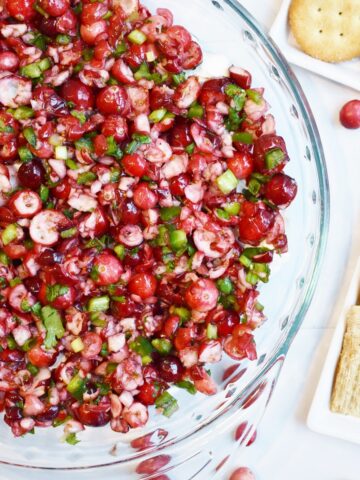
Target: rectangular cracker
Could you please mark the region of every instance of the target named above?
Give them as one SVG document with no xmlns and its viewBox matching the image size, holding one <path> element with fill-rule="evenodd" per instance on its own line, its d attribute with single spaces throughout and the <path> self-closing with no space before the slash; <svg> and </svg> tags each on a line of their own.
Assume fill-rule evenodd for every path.
<svg viewBox="0 0 360 480">
<path fill-rule="evenodd" d="M 335 374 L 330 406 L 331 411 L 338 413 L 360 417 L 360 306 L 353 306 L 348 313 L 346 320 L 346 329 L 343 341 L 342 349 Z"/>
</svg>

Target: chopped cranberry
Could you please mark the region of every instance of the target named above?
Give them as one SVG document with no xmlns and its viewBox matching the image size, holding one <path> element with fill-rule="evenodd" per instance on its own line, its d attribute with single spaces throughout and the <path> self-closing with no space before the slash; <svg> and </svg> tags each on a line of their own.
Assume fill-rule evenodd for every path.
<svg viewBox="0 0 360 480">
<path fill-rule="evenodd" d="M 257 139 L 254 144 L 254 150 L 253 154 L 254 158 L 254 164 L 255 170 L 261 173 L 267 174 L 279 172 L 283 169 L 288 159 L 287 151 L 285 143 L 282 137 L 277 136 L 273 134 L 266 134 Z"/>
<path fill-rule="evenodd" d="M 177 382 L 181 379 L 184 372 L 184 368 L 178 358 L 169 354 L 168 356 L 162 357 L 158 360 L 157 365 L 156 363 L 161 378 L 167 382 Z"/>
<path fill-rule="evenodd" d="M 152 275 L 148 273 L 140 273 L 133 276 L 130 281 L 128 286 L 131 293 L 136 295 L 143 299 L 146 299 L 150 297 L 154 296 L 157 286 L 157 282 L 156 278 Z"/>
<path fill-rule="evenodd" d="M 41 161 L 37 159 L 33 159 L 32 161 L 25 163 L 21 165 L 18 171 L 18 177 L 21 184 L 25 187 L 31 188 L 36 190 L 40 187 L 44 180 L 45 176 L 45 170 L 43 166 Z"/>
<path fill-rule="evenodd" d="M 246 152 L 235 152 L 233 157 L 229 159 L 228 163 L 228 167 L 234 174 L 238 179 L 245 179 L 250 176 L 253 171 L 253 158 L 250 153 Z"/>
<path fill-rule="evenodd" d="M 274 223 L 275 215 L 270 209 L 262 205 L 254 204 L 250 202 L 244 202 L 241 211 L 241 216 L 238 223 L 239 231 L 239 237 L 244 243 L 248 243 L 252 245 L 257 245 L 265 238 Z"/>
<path fill-rule="evenodd" d="M 38 345 L 34 346 L 36 347 L 31 348 L 27 354 L 29 359 L 30 363 L 39 368 L 45 367 L 49 367 L 55 363 L 57 357 L 56 353 L 50 351 L 46 351 L 45 348 Z"/>
<path fill-rule="evenodd" d="M 140 155 L 136 153 L 135 154 L 127 155 L 122 159 L 122 164 L 124 169 L 126 173 L 133 176 L 140 177 L 144 175 L 146 171 L 147 163 L 145 159 Z"/>
<path fill-rule="evenodd" d="M 8 12 L 10 16 L 14 17 L 18 20 L 23 21 L 29 21 L 34 17 L 36 12 L 34 8 L 35 0 L 6 0 L 5 4 Z"/>
<path fill-rule="evenodd" d="M 158 199 L 156 192 L 150 189 L 146 183 L 140 183 L 136 188 L 134 192 L 134 202 L 137 207 L 143 210 L 147 210 L 155 207 L 157 203 Z"/>
<path fill-rule="evenodd" d="M 110 86 L 106 87 L 100 91 L 97 97 L 96 102 L 97 107 L 101 113 L 106 114 L 118 114 L 123 115 L 127 113 L 128 109 L 128 96 L 126 91 L 123 87 L 115 85 L 117 86 Z"/>
<path fill-rule="evenodd" d="M 185 299 L 187 303 L 192 309 L 204 312 L 211 310 L 216 306 L 219 295 L 219 293 L 214 282 L 209 279 L 200 279 L 192 284 L 187 290 L 185 294 Z"/>
<path fill-rule="evenodd" d="M 148 382 L 150 383 L 145 383 L 141 386 L 139 388 L 139 392 L 136 397 L 138 401 L 139 401 L 145 405 L 154 405 L 157 397 L 161 394 L 161 390 L 160 385 L 158 382 Z"/>
<path fill-rule="evenodd" d="M 113 255 L 107 252 L 103 252 L 95 258 L 93 269 L 94 274 L 93 279 L 97 285 L 105 286 L 107 285 L 116 284 L 120 279 L 123 269 L 119 260 Z"/>
<path fill-rule="evenodd" d="M 69 2 L 66 0 L 40 0 L 40 6 L 50 15 L 54 17 L 57 17 L 63 15 L 69 8 Z"/>
<path fill-rule="evenodd" d="M 85 425 L 96 427 L 104 426 L 109 422 L 111 418 L 110 405 L 99 405 L 84 403 L 76 409 L 75 414 L 79 421 Z"/>
</svg>

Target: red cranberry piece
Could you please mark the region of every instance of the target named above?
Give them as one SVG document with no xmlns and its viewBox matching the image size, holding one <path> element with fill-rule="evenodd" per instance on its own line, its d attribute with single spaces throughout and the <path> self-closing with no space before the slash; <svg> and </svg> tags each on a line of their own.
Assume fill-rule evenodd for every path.
<svg viewBox="0 0 360 480">
<path fill-rule="evenodd" d="M 141 183 L 135 188 L 134 195 L 133 199 L 136 206 L 141 209 L 144 210 L 150 209 L 155 207 L 158 201 L 158 196 L 155 191 L 150 189 L 147 183 Z"/>
<path fill-rule="evenodd" d="M 108 11 L 107 3 L 87 3 L 83 5 L 81 16 L 81 20 L 82 24 L 86 25 L 90 25 L 98 21 L 103 19 L 104 15 L 106 15 Z"/>
<path fill-rule="evenodd" d="M 5 410 L 5 416 L 4 421 L 5 419 L 12 422 L 15 421 L 21 420 L 23 417 L 21 408 L 14 406 L 10 406 L 12 407 L 7 407 Z"/>
<path fill-rule="evenodd" d="M 141 45 L 133 44 L 131 44 L 127 52 L 125 53 L 124 58 L 127 64 L 131 67 L 136 69 L 140 67 L 143 62 L 146 61 L 146 56 L 147 48 L 146 44 Z"/>
<path fill-rule="evenodd" d="M 192 328 L 187 327 L 183 327 L 178 329 L 175 336 L 174 343 L 175 346 L 178 351 L 182 350 L 190 345 L 195 336 L 194 331 Z"/>
<path fill-rule="evenodd" d="M 141 217 L 141 213 L 140 211 L 131 200 L 126 200 L 121 204 L 120 209 L 120 218 L 122 223 L 126 225 L 126 224 L 135 225 L 139 224 Z"/>
<path fill-rule="evenodd" d="M 39 346 L 41 345 L 37 345 L 34 347 L 27 353 L 29 362 L 37 367 L 41 368 L 44 367 L 48 367 L 54 364 L 56 360 L 57 354 L 55 353 L 49 352 L 44 349 Z"/>
<path fill-rule="evenodd" d="M 30 188 L 35 190 L 39 188 L 43 182 L 45 177 L 45 171 L 41 161 L 37 159 L 34 159 L 29 162 L 25 163 L 21 165 L 18 171 L 18 178 L 22 186 L 25 187 Z"/>
<path fill-rule="evenodd" d="M 0 70 L 13 72 L 16 71 L 19 65 L 19 61 L 18 57 L 15 53 L 8 51 L 0 53 Z"/>
<path fill-rule="evenodd" d="M 136 154 L 129 154 L 124 156 L 122 160 L 122 164 L 124 169 L 127 174 L 132 176 L 139 177 L 143 176 L 146 172 L 147 164 L 146 160 L 140 154 L 134 153 Z"/>
<path fill-rule="evenodd" d="M 282 173 L 280 173 L 273 176 L 269 182 L 265 185 L 264 194 L 271 202 L 280 207 L 286 208 L 294 199 L 297 193 L 297 185 L 295 180 L 288 176 Z"/>
<path fill-rule="evenodd" d="M 189 47 L 184 53 L 184 57 L 182 63 L 182 67 L 186 70 L 195 69 L 202 62 L 203 56 L 201 48 L 197 42 L 192 41 Z"/>
<path fill-rule="evenodd" d="M 16 350 L 5 349 L 0 352 L 0 361 L 8 363 L 9 362 L 21 362 L 24 358 L 24 352 L 23 352 Z"/>
<path fill-rule="evenodd" d="M 45 410 L 41 414 L 37 415 L 36 420 L 39 422 L 49 422 L 53 420 L 58 416 L 59 412 L 59 406 L 57 405 L 48 405 Z"/>
<path fill-rule="evenodd" d="M 167 382 L 177 382 L 181 379 L 184 372 L 184 368 L 180 361 L 177 357 L 170 355 L 159 358 L 156 364 L 158 370 L 161 378 Z"/>
<path fill-rule="evenodd" d="M 40 0 L 40 6 L 50 15 L 54 17 L 57 17 L 63 15 L 69 8 L 69 2 L 66 0 Z"/>
<path fill-rule="evenodd" d="M 253 171 L 253 165 L 254 163 L 253 158 L 250 153 L 244 152 L 235 152 L 233 157 L 229 159 L 228 163 L 228 167 L 234 174 L 238 179 L 245 179 L 250 176 Z"/>
<path fill-rule="evenodd" d="M 41 109 L 45 110 L 49 114 L 60 116 L 68 114 L 68 110 L 65 100 L 56 93 L 54 89 L 44 86 L 37 86 L 33 93 L 33 99 L 40 105 Z"/>
<path fill-rule="evenodd" d="M 185 299 L 190 308 L 196 310 L 203 312 L 209 311 L 216 307 L 217 302 L 219 295 L 219 293 L 214 282 L 209 279 L 199 279 L 190 286 L 186 291 L 185 295 Z"/>
<path fill-rule="evenodd" d="M 138 296 L 143 299 L 146 299 L 150 297 L 154 296 L 157 288 L 157 281 L 154 275 L 147 273 L 139 273 L 131 277 L 128 287 L 130 292 Z"/>
<path fill-rule="evenodd" d="M 95 273 L 93 279 L 97 285 L 104 286 L 114 284 L 116 284 L 120 279 L 123 269 L 119 260 L 113 255 L 107 252 L 102 252 L 95 258 L 94 265 Z"/>
<path fill-rule="evenodd" d="M 40 32 L 47 36 L 52 37 L 56 36 L 58 32 L 57 27 L 57 19 L 53 17 L 46 18 L 41 15 L 39 15 L 35 22 L 37 27 Z"/>
<path fill-rule="evenodd" d="M 230 77 L 237 85 L 238 85 L 245 90 L 250 89 L 252 81 L 252 77 L 250 73 L 246 70 L 239 67 L 232 67 L 229 69 Z"/>
<path fill-rule="evenodd" d="M 288 155 L 284 139 L 282 137 L 272 134 L 261 135 L 256 141 L 255 140 L 253 153 L 255 170 L 261 173 L 267 174 L 276 173 L 282 170 L 288 160 Z"/>
<path fill-rule="evenodd" d="M 340 112 L 340 121 L 342 125 L 346 128 L 351 129 L 355 129 L 360 128 L 360 100 L 353 100 L 346 103 L 342 108 Z"/>
<path fill-rule="evenodd" d="M 154 404 L 156 399 L 161 393 L 160 386 L 158 382 L 148 382 L 150 383 L 145 383 L 141 386 L 139 388 L 139 392 L 136 397 L 138 401 L 139 401 L 145 405 L 152 405 Z"/>
<path fill-rule="evenodd" d="M 36 12 L 34 8 L 35 0 L 7 0 L 5 3 L 8 12 L 10 16 L 14 17 L 18 20 L 23 21 L 29 21 L 34 17 Z"/>
<path fill-rule="evenodd" d="M 242 205 L 241 215 L 238 226 L 239 230 L 239 237 L 242 242 L 251 244 L 252 245 L 256 245 L 264 239 L 274 223 L 275 215 L 273 211 L 262 205 L 256 204 L 249 202 L 244 202 Z"/>
<path fill-rule="evenodd" d="M 190 181 L 190 177 L 186 174 L 182 174 L 178 176 L 173 178 L 170 183 L 170 190 L 173 195 L 180 196 L 184 196 L 185 194 L 185 188 L 189 185 Z"/>
<path fill-rule="evenodd" d="M 113 136 L 116 141 L 120 142 L 124 140 L 128 137 L 128 128 L 127 124 L 126 119 L 118 115 L 111 115 L 107 116 L 102 126 L 102 130 L 101 131 L 103 135 L 108 136 Z"/>
<path fill-rule="evenodd" d="M 106 21 L 102 20 L 101 20 L 89 25 L 81 25 L 80 29 L 80 33 L 82 38 L 87 44 L 91 45 L 95 45 L 98 37 L 106 32 L 107 26 Z"/>
<path fill-rule="evenodd" d="M 51 191 L 52 194 L 55 198 L 65 200 L 69 197 L 71 190 L 71 184 L 68 178 L 66 177 L 57 185 Z"/>
<path fill-rule="evenodd" d="M 97 107 L 101 113 L 105 114 L 116 114 L 123 115 L 127 114 L 129 101 L 127 91 L 121 86 L 115 85 L 103 88 L 99 93 L 97 97 L 96 103 Z"/>
<path fill-rule="evenodd" d="M 189 32 L 183 27 L 175 25 L 169 28 L 166 33 L 161 35 L 159 39 L 157 44 L 160 50 L 166 57 L 171 58 L 175 58 L 179 56 L 179 53 L 183 53 L 185 51 L 190 47 L 191 43 L 191 36 Z"/>
<path fill-rule="evenodd" d="M 41 281 L 39 278 L 35 277 L 29 277 L 25 279 L 24 278 L 23 282 L 27 290 L 31 292 L 32 294 L 36 295 L 39 293 L 41 285 Z"/>
<path fill-rule="evenodd" d="M 202 87 L 199 99 L 200 103 L 207 106 L 215 105 L 219 102 L 225 102 L 226 100 L 225 87 L 232 82 L 227 78 L 221 78 L 217 79 L 212 79 L 205 82 Z"/>
<path fill-rule="evenodd" d="M 70 9 L 68 9 L 62 16 L 57 18 L 56 23 L 56 29 L 58 33 L 61 33 L 74 35 L 76 34 L 77 18 L 74 12 Z"/>
<path fill-rule="evenodd" d="M 150 96 L 149 98 L 150 102 L 150 106 L 152 110 L 156 110 L 162 108 L 168 108 L 170 111 L 173 106 L 173 102 L 172 98 L 174 93 L 174 91 L 169 88 L 165 86 L 155 86 L 150 92 Z"/>
<path fill-rule="evenodd" d="M 110 407 L 107 405 L 97 405 L 84 403 L 79 406 L 75 413 L 75 414 L 80 422 L 85 425 L 96 427 L 104 426 L 110 421 L 111 415 Z"/>
<path fill-rule="evenodd" d="M 100 353 L 102 346 L 102 340 L 100 336 L 94 332 L 86 332 L 83 338 L 82 339 L 84 346 L 84 348 L 81 353 L 84 358 L 90 359 L 96 357 Z"/>
<path fill-rule="evenodd" d="M 249 468 L 245 467 L 240 467 L 233 472 L 229 479 L 230 480 L 256 480 L 256 479 L 253 473 Z"/>
<path fill-rule="evenodd" d="M 190 122 L 186 119 L 179 117 L 176 121 L 175 125 L 169 132 L 169 142 L 172 147 L 176 148 L 180 147 L 182 149 L 190 145 L 193 141 L 190 131 Z"/>
<path fill-rule="evenodd" d="M 48 249 L 43 250 L 39 256 L 37 260 L 37 262 L 41 267 L 53 265 L 62 261 L 63 257 L 63 255 L 51 249 L 47 248 Z"/>
<path fill-rule="evenodd" d="M 95 99 L 94 93 L 90 87 L 84 84 L 79 80 L 75 79 L 71 79 L 64 83 L 61 89 L 61 94 L 64 99 L 68 102 L 72 102 L 75 106 L 75 108 L 82 109 L 92 109 L 94 105 Z"/>
<path fill-rule="evenodd" d="M 216 322 L 219 336 L 224 337 L 230 335 L 233 331 L 235 327 L 235 326 L 239 324 L 239 317 L 238 313 L 225 311 L 224 314 L 223 318 Z"/>
</svg>

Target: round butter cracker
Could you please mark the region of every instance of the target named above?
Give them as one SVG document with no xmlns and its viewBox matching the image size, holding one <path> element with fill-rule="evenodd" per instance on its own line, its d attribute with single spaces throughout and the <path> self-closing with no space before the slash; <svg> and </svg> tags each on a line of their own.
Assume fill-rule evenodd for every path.
<svg viewBox="0 0 360 480">
<path fill-rule="evenodd" d="M 293 0 L 289 10 L 289 21 L 292 32 L 300 48 L 306 53 L 311 56 L 327 62 L 338 62 L 350 60 L 360 55 L 360 0 Z"/>
</svg>

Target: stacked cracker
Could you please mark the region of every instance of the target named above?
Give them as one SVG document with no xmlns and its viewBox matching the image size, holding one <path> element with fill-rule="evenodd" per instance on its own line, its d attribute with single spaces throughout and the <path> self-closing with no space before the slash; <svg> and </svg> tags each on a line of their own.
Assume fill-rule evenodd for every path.
<svg viewBox="0 0 360 480">
<path fill-rule="evenodd" d="M 355 306 L 350 309 L 346 322 L 346 329 L 341 354 L 336 371 L 332 394 L 330 407 L 333 412 L 356 416 L 360 417 L 360 306 Z"/>
<path fill-rule="evenodd" d="M 338 62 L 350 60 L 356 57 L 360 56 L 360 0 L 293 0 L 290 7 L 289 14 L 289 21 L 292 32 L 300 48 L 309 55 L 327 62 Z"/>
</svg>

